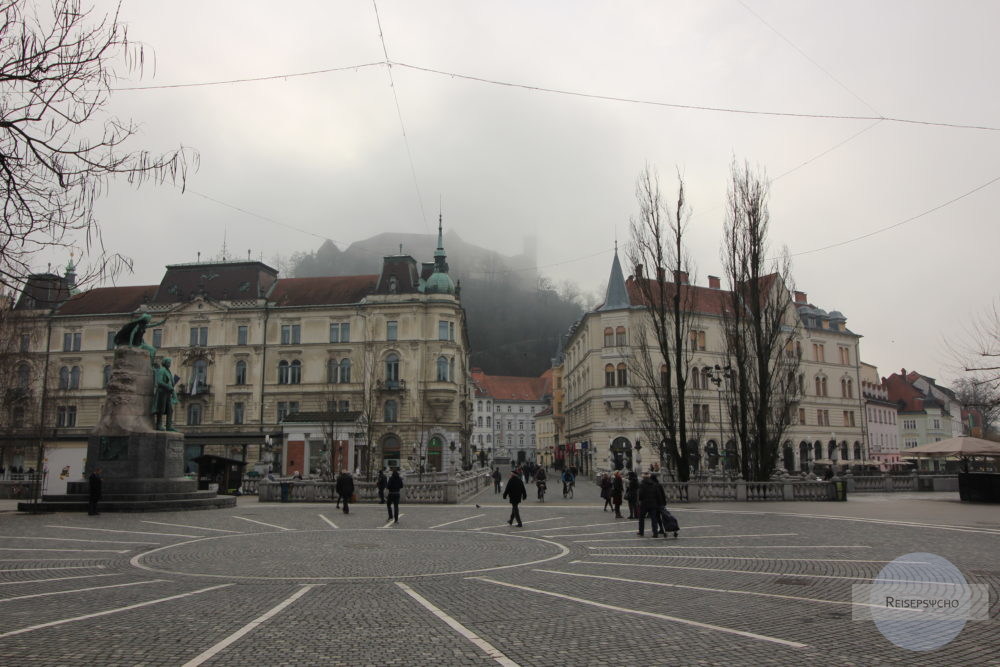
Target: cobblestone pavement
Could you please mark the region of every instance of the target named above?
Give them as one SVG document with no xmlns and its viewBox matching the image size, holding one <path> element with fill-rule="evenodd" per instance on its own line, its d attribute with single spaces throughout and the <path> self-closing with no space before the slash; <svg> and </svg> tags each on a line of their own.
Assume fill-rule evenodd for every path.
<svg viewBox="0 0 1000 667">
<path fill-rule="evenodd" d="M 329 504 L 264 504 L 242 497 L 237 508 L 195 512 L 86 516 L 0 513 L 0 656 L 6 665 L 192 665 L 658 665 L 663 664 L 1000 665 L 1000 513 L 994 508 L 962 505 L 941 494 L 868 496 L 845 503 L 708 503 L 672 508 L 682 525 L 679 539 L 638 538 L 635 524 L 602 511 L 596 490 L 584 487 L 571 502 L 558 497 L 522 504 L 523 529 L 506 525 L 510 507 L 490 491 L 461 506 L 402 505 L 399 525 L 388 524 L 382 506 L 353 505 L 349 516 Z M 899 648 L 882 636 L 872 621 L 852 620 L 851 585 L 869 583 L 886 563 L 908 553 L 934 553 L 955 563 L 969 582 L 991 586 L 991 620 L 967 623 L 957 638 L 942 648 L 922 653 Z"/>
</svg>

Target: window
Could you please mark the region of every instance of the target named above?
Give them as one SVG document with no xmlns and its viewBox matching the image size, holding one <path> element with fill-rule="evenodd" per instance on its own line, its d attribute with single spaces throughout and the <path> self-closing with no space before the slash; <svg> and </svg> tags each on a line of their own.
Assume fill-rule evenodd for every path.
<svg viewBox="0 0 1000 667">
<path fill-rule="evenodd" d="M 17 369 L 17 387 L 20 389 L 25 390 L 29 388 L 30 382 L 30 367 L 25 363 L 21 363 Z"/>
<path fill-rule="evenodd" d="M 107 333 L 106 350 L 113 350 L 115 347 L 115 342 L 114 340 L 116 335 L 116 331 L 109 331 Z"/>
<path fill-rule="evenodd" d="M 396 276 L 390 276 L 388 283 L 388 292 L 393 294 L 397 293 L 398 289 L 398 280 Z"/>
<path fill-rule="evenodd" d="M 605 375 L 605 387 L 615 387 L 615 372 L 614 368 L 612 364 L 607 364 L 604 371 Z"/>
<path fill-rule="evenodd" d="M 855 415 L 853 411 L 843 411 L 844 423 L 845 426 L 854 427 L 855 425 Z"/>
<path fill-rule="evenodd" d="M 11 426 L 15 428 L 21 428 L 24 426 L 25 414 L 25 408 L 22 406 L 15 406 L 11 408 Z"/>
<path fill-rule="evenodd" d="M 692 330 L 689 332 L 690 348 L 693 351 L 702 351 L 706 350 L 706 332 L 702 330 Z"/>
<path fill-rule="evenodd" d="M 617 367 L 617 380 L 618 386 L 623 387 L 628 386 L 627 371 L 627 366 L 623 363 L 619 363 Z"/>
<path fill-rule="evenodd" d="M 289 369 L 289 362 L 285 360 L 281 360 L 278 365 L 278 384 L 289 384 L 289 376 L 290 378 Z"/>
<path fill-rule="evenodd" d="M 81 351 L 82 334 L 80 333 L 64 333 L 63 342 L 63 351 Z"/>
<path fill-rule="evenodd" d="M 660 371 L 660 380 L 661 386 L 666 387 L 669 383 L 669 377 L 666 364 L 661 364 Z"/>
<path fill-rule="evenodd" d="M 491 434 L 487 434 L 486 437 L 486 442 L 487 444 L 491 444 L 492 442 L 492 436 Z"/>
<path fill-rule="evenodd" d="M 398 421 L 398 403 L 394 400 L 389 400 L 385 402 L 384 409 L 384 421 L 387 422 L 393 423 Z"/>
<path fill-rule="evenodd" d="M 191 327 L 190 330 L 189 342 L 190 346 L 207 346 L 208 328 L 206 327 Z"/>
<path fill-rule="evenodd" d="M 338 411 L 342 412 L 346 412 L 350 411 L 350 400 L 338 400 Z M 297 402 L 296 405 L 297 408 Z"/>
<path fill-rule="evenodd" d="M 400 360 L 398 354 L 392 353 L 386 357 L 385 364 L 385 380 L 390 383 L 395 383 L 399 382 L 400 373 L 399 370 Z"/>
<path fill-rule="evenodd" d="M 442 382 L 447 382 L 449 379 L 448 375 L 449 367 L 447 358 L 442 356 L 438 358 L 436 363 L 437 371 L 437 381 Z"/>
<path fill-rule="evenodd" d="M 519 421 L 518 424 L 518 430 L 524 430 L 524 421 Z"/>
<path fill-rule="evenodd" d="M 105 365 L 102 370 L 102 388 L 106 388 L 110 380 L 112 369 L 112 365 Z"/>
<path fill-rule="evenodd" d="M 340 363 L 340 383 L 351 383 L 351 363 L 349 359 L 342 359 Z"/>
<path fill-rule="evenodd" d="M 386 326 L 386 340 L 390 341 L 394 341 L 398 340 L 398 321 L 387 321 Z"/>
<path fill-rule="evenodd" d="M 196 395 L 203 392 L 207 383 L 207 361 L 203 359 L 197 359 L 193 365 L 193 372 L 190 387 L 190 395 Z"/>
<path fill-rule="evenodd" d="M 158 328 L 152 330 L 152 345 L 154 348 L 158 348 L 162 347 L 163 339 L 163 329 Z"/>
<path fill-rule="evenodd" d="M 63 367 L 59 368 L 59 374 L 58 387 L 62 390 L 69 389 L 69 367 Z"/>
<path fill-rule="evenodd" d="M 350 342 L 350 323 L 330 323 L 330 342 L 336 343 L 339 342 L 343 343 Z"/>
<path fill-rule="evenodd" d="M 338 363 L 336 359 L 329 359 L 327 363 L 327 383 L 337 383 L 338 379 L 338 371 L 339 367 Z"/>
<path fill-rule="evenodd" d="M 803 408 L 799 408 L 799 424 L 802 425 L 806 425 L 806 410 Z"/>
<path fill-rule="evenodd" d="M 483 427 L 483 418 L 484 417 L 481 416 L 477 417 L 477 427 Z"/>
<path fill-rule="evenodd" d="M 814 361 L 821 362 L 825 362 L 825 352 L 823 344 L 813 343 Z"/>
<path fill-rule="evenodd" d="M 506 431 L 512 431 L 513 429 L 513 422 L 511 421 L 507 421 L 506 423 L 507 427 Z"/>
<path fill-rule="evenodd" d="M 439 326 L 438 339 L 443 341 L 452 340 L 454 338 L 449 336 L 449 322 L 445 321 L 439 321 Z"/>
<path fill-rule="evenodd" d="M 694 404 L 693 409 L 692 418 L 694 422 L 698 422 L 705 423 L 710 421 L 709 404 Z"/>
<path fill-rule="evenodd" d="M 850 348 L 843 346 L 839 346 L 840 363 L 846 365 L 850 365 Z"/>
<path fill-rule="evenodd" d="M 244 325 L 239 325 L 237 328 L 237 345 L 248 345 L 248 326 Z"/>
<path fill-rule="evenodd" d="M 606 327 L 604 330 L 604 347 L 609 347 L 613 346 L 614 342 L 614 333 L 612 327 Z"/>
<path fill-rule="evenodd" d="M 301 326 L 297 324 L 285 324 L 281 326 L 281 345 L 296 345 L 301 343 Z"/>
<path fill-rule="evenodd" d="M 816 392 L 816 396 L 827 396 L 827 378 L 819 376 L 816 376 L 815 380 Z"/>
<path fill-rule="evenodd" d="M 829 410 L 817 410 L 817 425 L 822 426 L 830 426 L 829 417 Z"/>
<path fill-rule="evenodd" d="M 491 427 L 491 418 L 492 417 L 488 416 L 486 418 L 486 427 L 489 428 Z"/>
<path fill-rule="evenodd" d="M 187 425 L 200 425 L 202 422 L 202 405 L 199 403 L 189 403 L 187 410 Z"/>
<path fill-rule="evenodd" d="M 936 429 L 940 429 L 940 420 L 938 419 L 934 419 L 933 422 L 933 428 Z"/>
<path fill-rule="evenodd" d="M 301 380 L 301 361 L 295 360 L 290 362 L 283 360 L 278 364 L 278 384 L 300 384 Z"/>
<path fill-rule="evenodd" d="M 77 366 L 71 367 L 60 367 L 59 376 L 59 389 L 80 389 L 81 368 Z"/>
<path fill-rule="evenodd" d="M 59 406 L 57 409 L 57 427 L 74 427 L 76 423 L 77 410 L 76 406 Z"/>
<path fill-rule="evenodd" d="M 622 347 L 626 345 L 626 330 L 624 326 L 620 326 L 616 328 L 615 334 L 616 346 Z"/>
<path fill-rule="evenodd" d="M 247 382 L 247 363 L 242 360 L 237 360 L 235 367 L 235 385 L 245 385 Z"/>
<path fill-rule="evenodd" d="M 245 418 L 245 404 L 242 402 L 235 402 L 233 406 L 233 423 L 236 425 L 240 425 L 244 424 Z"/>
<path fill-rule="evenodd" d="M 277 404 L 277 421 L 282 421 L 290 415 L 298 412 L 299 408 L 299 403 L 296 401 L 279 401 Z"/>
<path fill-rule="evenodd" d="M 20 352 L 28 352 L 30 349 L 31 333 L 22 333 L 20 337 Z"/>
</svg>

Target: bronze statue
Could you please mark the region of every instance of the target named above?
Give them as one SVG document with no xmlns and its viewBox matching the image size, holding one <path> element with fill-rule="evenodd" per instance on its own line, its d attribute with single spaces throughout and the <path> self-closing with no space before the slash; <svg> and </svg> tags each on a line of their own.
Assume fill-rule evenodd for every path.
<svg viewBox="0 0 1000 667">
<path fill-rule="evenodd" d="M 147 313 L 143 313 L 135 319 L 123 326 L 116 334 L 114 338 L 114 342 L 116 346 L 123 346 L 138 347 L 146 350 L 150 352 L 151 360 L 155 354 L 156 349 L 150 345 L 146 344 L 143 339 L 145 332 L 148 327 L 153 327 L 162 325 L 165 321 L 155 322 L 151 322 L 152 317 Z"/>
<path fill-rule="evenodd" d="M 174 404 L 178 403 L 175 387 L 176 380 L 170 368 L 171 364 L 171 358 L 164 358 L 159 367 L 154 367 L 154 396 L 152 412 L 155 416 L 155 430 L 175 431 L 173 423 Z M 166 421 L 165 428 L 162 423 L 164 416 Z"/>
</svg>

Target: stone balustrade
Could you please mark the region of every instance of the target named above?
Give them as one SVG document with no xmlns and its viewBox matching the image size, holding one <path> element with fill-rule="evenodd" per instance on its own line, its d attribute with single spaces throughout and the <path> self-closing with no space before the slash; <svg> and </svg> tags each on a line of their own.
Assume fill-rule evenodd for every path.
<svg viewBox="0 0 1000 667">
<path fill-rule="evenodd" d="M 456 475 L 441 473 L 405 476 L 401 499 L 403 503 L 448 504 L 459 503 L 492 484 L 489 470 L 475 471 L 461 471 Z M 290 479 L 269 480 L 260 478 L 253 486 L 260 502 L 332 502 L 336 500 L 335 482 L 315 479 L 296 480 Z M 378 502 L 377 486 L 374 482 L 355 480 L 354 487 L 358 502 Z"/>
</svg>

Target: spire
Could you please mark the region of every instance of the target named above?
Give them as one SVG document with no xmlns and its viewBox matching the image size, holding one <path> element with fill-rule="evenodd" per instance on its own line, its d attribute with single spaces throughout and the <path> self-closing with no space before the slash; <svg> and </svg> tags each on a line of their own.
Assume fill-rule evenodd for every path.
<svg viewBox="0 0 1000 667">
<path fill-rule="evenodd" d="M 617 240 L 615 243 L 615 252 L 604 303 L 596 310 L 601 311 L 607 311 L 627 308 L 631 305 L 629 299 L 621 266 L 618 255 Z"/>
<path fill-rule="evenodd" d="M 443 217 L 439 212 L 438 244 L 434 254 L 434 267 L 432 275 L 428 279 L 424 289 L 426 293 L 438 293 L 455 294 L 455 286 L 448 274 L 449 268 L 446 259 L 446 254 L 443 245 Z"/>
</svg>

